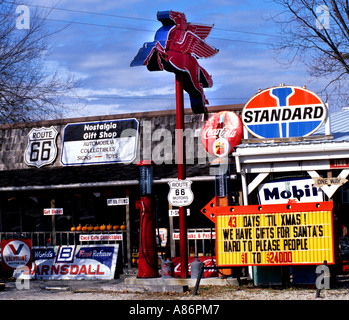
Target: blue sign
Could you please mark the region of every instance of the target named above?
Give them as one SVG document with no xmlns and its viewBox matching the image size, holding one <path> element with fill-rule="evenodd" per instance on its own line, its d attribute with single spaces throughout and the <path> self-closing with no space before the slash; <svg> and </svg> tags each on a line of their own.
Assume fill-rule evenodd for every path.
<svg viewBox="0 0 349 320">
<path fill-rule="evenodd" d="M 119 244 L 101 244 L 99 245 L 79 245 L 57 246 L 53 248 L 33 248 L 33 266 L 30 272 L 32 278 L 47 280 L 57 279 L 113 279 L 116 271 L 117 260 L 119 251 Z"/>
</svg>

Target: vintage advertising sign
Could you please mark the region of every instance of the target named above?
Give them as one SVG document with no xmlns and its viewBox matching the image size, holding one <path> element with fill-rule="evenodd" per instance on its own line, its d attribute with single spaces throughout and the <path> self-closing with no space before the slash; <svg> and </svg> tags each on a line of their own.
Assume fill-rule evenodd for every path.
<svg viewBox="0 0 349 320">
<path fill-rule="evenodd" d="M 274 87 L 263 90 L 255 95 L 247 102 L 242 111 L 242 120 L 244 125 L 251 134 L 258 138 L 284 138 L 308 136 L 318 130 L 327 117 L 327 108 L 323 101 L 314 93 L 306 89 L 294 86 L 281 86 L 279 87 Z"/>
<path fill-rule="evenodd" d="M 167 228 L 156 228 L 156 237 L 157 245 L 162 247 L 166 247 L 168 238 L 168 232 Z"/>
<path fill-rule="evenodd" d="M 315 186 L 314 185 L 314 180 L 311 178 L 300 178 L 298 179 L 287 179 L 269 182 L 262 184 L 258 185 L 258 196 L 260 204 L 278 204 L 292 202 L 322 202 L 324 199 L 324 195 L 321 189 Z"/>
<path fill-rule="evenodd" d="M 191 187 L 192 181 L 188 180 L 173 180 L 169 182 L 168 182 L 170 189 L 168 196 L 168 200 L 171 205 L 179 207 L 188 206 L 193 202 L 194 196 L 193 191 L 192 193 Z"/>
<path fill-rule="evenodd" d="M 218 53 L 218 50 L 206 43 L 205 40 L 213 27 L 213 25 L 196 24 L 187 22 L 185 14 L 174 11 L 158 11 L 157 18 L 163 25 L 157 30 L 153 42 L 146 42 L 132 61 L 130 66 L 147 66 L 149 71 L 166 71 L 183 74 L 183 88 L 190 96 L 191 107 L 194 113 L 205 113 L 208 102 L 204 94 L 203 88 L 212 87 L 213 83 L 212 78 L 204 68 L 199 65 L 197 59 L 211 57 Z"/>
<path fill-rule="evenodd" d="M 204 263 L 204 268 L 205 266 L 204 273 L 204 278 L 217 277 L 219 276 L 217 269 L 215 269 L 215 264 L 216 260 L 214 256 L 212 260 L 211 256 L 209 257 L 198 257 L 199 261 Z M 180 257 L 176 257 L 171 259 L 174 264 L 174 276 L 177 277 L 181 277 L 181 259 Z M 195 261 L 195 257 L 188 257 L 188 274 L 190 277 L 191 273 L 191 263 Z"/>
<path fill-rule="evenodd" d="M 170 210 L 169 211 L 169 217 L 179 217 L 179 209 L 172 209 Z M 190 209 L 186 209 L 186 215 L 189 216 L 190 216 Z"/>
<path fill-rule="evenodd" d="M 129 205 L 129 198 L 109 198 L 111 199 L 107 199 L 107 206 L 114 206 L 125 205 Z"/>
<path fill-rule="evenodd" d="M 43 280 L 55 280 L 68 279 L 72 280 L 87 279 L 103 279 L 107 280 L 114 279 L 115 272 L 119 247 L 119 244 L 109 245 L 83 245 L 57 246 L 49 248 L 43 247 L 33 248 L 33 263 L 32 274 L 36 279 Z"/>
<path fill-rule="evenodd" d="M 216 238 L 217 266 L 234 266 L 255 265 L 259 266 L 288 265 L 312 265 L 323 264 L 325 260 L 330 264 L 334 264 L 334 246 L 333 239 L 332 202 L 323 202 L 319 203 L 310 203 L 286 205 L 245 206 L 235 207 L 224 214 L 216 214 Z"/>
<path fill-rule="evenodd" d="M 349 159 L 347 158 L 343 159 L 330 159 L 330 168 L 333 169 L 345 168 L 349 168 Z"/>
<path fill-rule="evenodd" d="M 57 156 L 57 145 L 56 140 L 58 133 L 56 129 L 52 125 L 49 129 L 44 127 L 40 128 L 34 128 L 29 132 L 28 136 L 28 143 L 24 155 L 24 159 L 25 163 L 29 166 L 35 166 L 39 168 L 43 166 L 48 165 L 54 162 Z"/>
<path fill-rule="evenodd" d="M 63 215 L 63 208 L 45 208 L 47 209 L 43 209 L 43 212 L 44 216 L 51 215 Z"/>
<path fill-rule="evenodd" d="M 314 186 L 321 188 L 322 188 L 325 186 L 340 186 L 344 184 L 348 181 L 346 178 L 336 177 L 327 178 L 319 177 L 314 177 L 313 179 L 314 183 L 315 181 Z"/>
<path fill-rule="evenodd" d="M 203 240 L 216 239 L 216 233 L 214 232 L 207 232 L 203 231 L 205 232 L 187 232 L 187 239 L 190 240 Z M 178 232 L 173 232 L 172 236 L 173 240 L 180 240 L 180 233 Z"/>
<path fill-rule="evenodd" d="M 205 124 L 201 134 L 201 140 L 204 147 L 207 152 L 215 156 L 220 157 L 224 157 L 233 152 L 233 147 L 237 146 L 241 141 L 243 134 L 243 125 L 241 120 L 239 116 L 233 112 L 226 111 L 222 111 L 211 116 Z"/>
<path fill-rule="evenodd" d="M 115 234 L 80 234 L 79 236 L 79 240 L 80 242 L 89 241 L 122 241 L 123 239 L 123 235 L 122 233 L 119 233 Z"/>
<path fill-rule="evenodd" d="M 61 160 L 62 165 L 82 165 L 97 164 L 120 163 L 129 163 L 133 161 L 136 156 L 138 136 L 138 128 L 139 124 L 136 119 L 125 119 L 103 122 L 79 123 L 69 124 L 65 127 L 64 132 Z"/>
<path fill-rule="evenodd" d="M 30 268 L 32 260 L 31 251 L 31 239 L 11 239 L 9 240 L 2 240 L 1 243 L 2 269 L 7 270 L 13 270 L 19 267 L 26 266 Z"/>
</svg>

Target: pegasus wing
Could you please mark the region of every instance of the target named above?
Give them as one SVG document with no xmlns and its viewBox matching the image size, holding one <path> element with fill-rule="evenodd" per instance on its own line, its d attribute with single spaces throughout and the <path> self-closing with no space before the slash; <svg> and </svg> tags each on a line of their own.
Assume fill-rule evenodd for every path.
<svg viewBox="0 0 349 320">
<path fill-rule="evenodd" d="M 192 32 L 200 38 L 204 40 L 205 39 L 206 39 L 213 27 L 213 25 L 197 24 L 188 23 L 188 30 Z"/>
<path fill-rule="evenodd" d="M 181 43 L 179 43 L 180 47 L 180 51 L 184 53 L 189 53 L 194 55 L 199 58 L 206 58 L 211 57 L 216 54 L 217 54 L 218 50 L 215 48 L 207 44 L 200 38 L 195 34 L 190 31 L 187 31 L 184 38 Z"/>
</svg>

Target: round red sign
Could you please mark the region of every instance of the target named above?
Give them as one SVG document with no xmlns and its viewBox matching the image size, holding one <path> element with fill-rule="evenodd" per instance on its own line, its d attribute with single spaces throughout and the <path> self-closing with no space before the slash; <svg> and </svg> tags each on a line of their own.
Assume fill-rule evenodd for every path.
<svg viewBox="0 0 349 320">
<path fill-rule="evenodd" d="M 201 138 L 202 143 L 207 152 L 218 157 L 223 157 L 233 152 L 233 147 L 239 145 L 243 135 L 243 126 L 242 122 L 240 118 L 236 113 L 229 111 L 222 111 L 215 114 L 211 117 L 206 122 L 202 131 Z"/>
</svg>

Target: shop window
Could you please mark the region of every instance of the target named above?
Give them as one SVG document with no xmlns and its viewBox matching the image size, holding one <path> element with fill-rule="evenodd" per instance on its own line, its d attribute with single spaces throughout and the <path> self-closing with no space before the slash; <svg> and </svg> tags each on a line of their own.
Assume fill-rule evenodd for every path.
<svg viewBox="0 0 349 320">
<path fill-rule="evenodd" d="M 15 197 L 8 197 L 4 199 L 3 198 L 2 217 L 2 231 L 7 232 L 17 232 L 21 231 L 21 223 L 20 204 L 20 200 Z"/>
<path fill-rule="evenodd" d="M 344 185 L 341 188 L 342 201 L 343 205 L 345 202 L 345 204 L 349 204 L 349 190 L 348 186 Z"/>
<path fill-rule="evenodd" d="M 20 232 L 20 216 L 19 212 L 11 212 L 7 213 L 4 213 L 3 216 L 3 231 L 8 232 Z"/>
</svg>

